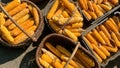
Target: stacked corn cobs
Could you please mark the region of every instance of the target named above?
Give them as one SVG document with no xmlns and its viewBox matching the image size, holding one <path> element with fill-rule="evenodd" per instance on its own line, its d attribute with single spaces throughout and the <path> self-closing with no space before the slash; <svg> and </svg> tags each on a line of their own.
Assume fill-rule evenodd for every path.
<svg viewBox="0 0 120 68">
<path fill-rule="evenodd" d="M 96 56 L 99 61 L 99 62 L 103 62 L 105 60 L 109 57 L 111 56 L 111 52 L 114 53 L 115 53 L 119 50 L 117 49 L 120 48 L 120 31 L 119 33 L 120 27 L 120 18 L 116 16 L 112 16 L 114 17 L 110 18 L 102 24 L 98 26 L 94 29 L 92 30 L 84 36 L 84 39 L 88 45 L 93 51 L 94 55 Z"/>
<path fill-rule="evenodd" d="M 58 33 L 63 34 L 69 37 L 75 41 L 79 40 L 78 39 L 77 37 L 79 37 L 81 35 L 83 23 L 83 19 L 81 15 L 74 4 L 70 2 L 68 1 L 70 0 L 55 0 L 55 1 L 52 6 L 47 15 L 47 19 L 49 20 L 49 24 L 53 29 L 54 31 Z"/>
<path fill-rule="evenodd" d="M 45 47 L 40 49 L 42 50 L 42 54 L 39 59 L 40 64 L 44 67 L 47 68 L 64 68 L 64 66 L 68 60 L 71 55 L 71 53 L 65 48 L 61 45 L 58 44 L 54 45 L 49 42 L 45 42 Z M 85 51 L 83 51 L 79 49 L 80 50 L 77 50 L 76 54 L 73 59 L 74 60 L 71 60 L 67 67 L 68 68 L 91 68 L 95 66 L 95 64 L 94 60 L 89 57 L 86 53 L 83 52 Z"/>
<path fill-rule="evenodd" d="M 105 15 L 103 14 L 109 11 L 117 5 L 119 4 L 119 0 L 78 0 L 79 5 L 82 10 L 82 11 L 87 18 L 88 20 L 92 20 L 90 19 L 94 20 L 103 15 Z"/>
<path fill-rule="evenodd" d="M 31 5 L 25 2 L 21 2 L 21 3 L 15 0 L 16 1 L 12 1 L 5 6 L 4 7 L 6 11 L 7 11 L 10 16 L 12 16 L 12 17 L 19 25 L 20 26 L 31 36 L 33 35 L 39 23 L 39 17 L 37 9 Z M 7 17 L 6 16 L 6 15 L 2 13 L 4 12 L 0 12 L 0 35 L 2 38 L 3 39 L 9 43 L 12 44 L 16 44 L 20 43 L 24 41 L 28 38 L 13 22 Z"/>
</svg>

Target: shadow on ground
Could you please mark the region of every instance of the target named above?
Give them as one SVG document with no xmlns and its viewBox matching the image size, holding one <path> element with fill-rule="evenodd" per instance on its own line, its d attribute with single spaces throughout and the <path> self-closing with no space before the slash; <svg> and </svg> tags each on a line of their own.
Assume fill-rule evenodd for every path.
<svg viewBox="0 0 120 68">
<path fill-rule="evenodd" d="M 25 50 L 25 49 L 18 48 L 20 49 L 16 48 L 11 48 L 0 46 L 0 64 L 3 64 L 11 60 L 15 59 L 22 54 Z"/>
<path fill-rule="evenodd" d="M 37 64 L 36 63 L 35 58 L 36 48 L 26 54 L 23 58 L 20 64 L 20 67 L 18 68 L 38 68 Z"/>
</svg>

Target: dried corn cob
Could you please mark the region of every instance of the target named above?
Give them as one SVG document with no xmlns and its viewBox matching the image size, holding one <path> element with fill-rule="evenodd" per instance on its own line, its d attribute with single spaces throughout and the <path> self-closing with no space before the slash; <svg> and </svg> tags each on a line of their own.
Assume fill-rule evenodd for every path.
<svg viewBox="0 0 120 68">
<path fill-rule="evenodd" d="M 54 61 L 50 58 L 51 57 L 46 54 L 42 54 L 41 59 L 42 59 L 48 63 L 50 64 Z"/>
<path fill-rule="evenodd" d="M 98 48 L 107 56 L 110 56 L 110 52 L 108 52 L 108 50 L 104 47 L 101 45 L 100 44 Z"/>
<path fill-rule="evenodd" d="M 27 19 L 32 15 L 28 14 L 24 16 L 18 20 L 17 21 L 18 24 L 20 24 L 27 20 Z M 12 24 L 8 26 L 8 29 L 11 30 L 15 28 L 16 26 L 16 25 L 12 23 Z"/>
<path fill-rule="evenodd" d="M 44 60 L 40 58 L 39 59 L 40 64 L 41 64 L 46 68 L 53 68 L 53 66 L 52 66 Z"/>
<path fill-rule="evenodd" d="M 83 59 L 86 63 L 87 64 L 91 67 L 94 67 L 95 65 L 94 61 L 86 54 L 81 50 L 77 50 L 76 55 L 80 57 L 82 58 L 80 59 Z"/>
<path fill-rule="evenodd" d="M 70 52 L 60 45 L 56 45 L 56 47 L 60 52 L 69 57 L 71 56 L 71 53 Z"/>
<path fill-rule="evenodd" d="M 78 66 L 75 61 L 71 60 L 70 59 L 70 63 L 68 64 L 70 64 L 76 68 L 78 68 Z M 69 59 L 69 58 L 63 55 L 61 55 L 61 58 L 62 60 L 67 62 Z"/>
<path fill-rule="evenodd" d="M 102 59 L 106 59 L 107 58 L 105 54 L 94 44 L 92 44 L 93 48 L 93 49 Z"/>
<path fill-rule="evenodd" d="M 104 4 L 100 4 L 100 5 L 104 10 L 108 11 L 112 9 L 112 7 L 110 7 Z"/>
<path fill-rule="evenodd" d="M 100 10 L 95 3 L 93 3 L 93 7 L 97 16 L 99 17 L 103 15 L 103 14 Z"/>
<path fill-rule="evenodd" d="M 70 17 L 67 11 L 64 10 L 62 13 L 62 15 L 65 17 L 63 18 L 67 18 Z"/>
<path fill-rule="evenodd" d="M 9 11 L 14 8 L 18 6 L 19 5 L 21 4 L 17 1 L 12 1 L 9 3 L 4 7 L 6 11 Z"/>
<path fill-rule="evenodd" d="M 24 29 L 25 30 L 26 30 L 31 27 L 33 26 L 34 22 L 32 19 L 31 21 L 27 21 L 19 25 Z M 17 27 L 16 27 L 11 31 L 10 32 L 12 36 L 16 36 L 21 33 L 23 32 Z"/>
<path fill-rule="evenodd" d="M 10 16 L 11 15 L 12 16 L 26 8 L 28 6 L 27 3 L 25 3 L 25 2 L 21 4 L 10 11 L 8 12 Z"/>
<path fill-rule="evenodd" d="M 78 39 L 72 32 L 67 29 L 64 29 L 64 31 L 65 35 L 66 35 L 75 41 L 78 41 Z"/>
<path fill-rule="evenodd" d="M 28 38 L 24 33 L 20 33 L 19 35 L 14 38 L 15 39 L 14 44 L 16 44 L 20 43 L 24 41 Z M 35 26 L 33 26 L 29 28 L 25 31 L 30 35 L 28 36 L 32 36 L 33 35 L 35 30 L 36 30 L 37 27 Z"/>
<path fill-rule="evenodd" d="M 96 16 L 95 12 L 89 11 L 87 11 L 92 18 L 92 19 L 96 20 L 94 19 L 97 19 L 97 14 Z"/>
<path fill-rule="evenodd" d="M 93 48 L 89 40 L 85 37 L 83 37 L 83 38 L 87 44 L 92 50 Z"/>
<path fill-rule="evenodd" d="M 111 36 L 108 31 L 104 25 L 100 25 L 100 28 L 109 39 L 111 39 Z"/>
<path fill-rule="evenodd" d="M 113 31 L 111 34 L 112 39 L 113 38 L 115 45 L 118 45 L 116 46 L 120 47 L 120 42 L 117 37 L 115 33 Z"/>
<path fill-rule="evenodd" d="M 25 9 L 27 8 L 24 9 L 20 12 L 13 16 L 13 18 L 15 21 L 27 14 L 29 13 L 29 9 Z M 5 23 L 4 25 L 7 26 L 9 26 L 12 22 L 9 18 Z"/>
<path fill-rule="evenodd" d="M 32 11 L 35 22 L 35 25 L 38 26 L 39 22 L 39 17 L 37 9 L 34 7 L 33 8 L 33 13 Z"/>
<path fill-rule="evenodd" d="M 13 44 L 14 43 L 14 39 L 11 35 L 7 28 L 5 26 L 1 25 L 0 26 L 0 32 L 2 36 L 2 38 L 8 42 L 9 43 Z"/>
<path fill-rule="evenodd" d="M 92 35 L 96 38 L 95 39 L 99 41 L 100 43 L 105 44 L 106 44 L 102 37 L 101 36 L 96 29 L 93 29 Z"/>
<path fill-rule="evenodd" d="M 3 25 L 4 25 L 5 21 L 4 14 L 2 13 L 0 13 L 0 26 Z"/>
<path fill-rule="evenodd" d="M 98 44 L 96 40 L 94 38 L 89 32 L 85 37 L 92 43 L 96 44 L 97 45 Z"/>
<path fill-rule="evenodd" d="M 40 49 L 44 52 L 42 53 L 48 54 L 46 55 L 50 56 L 51 59 L 52 57 L 53 62 L 57 61 L 61 62 L 60 59 L 57 59 L 59 58 L 52 53 L 44 48 Z"/>
<path fill-rule="evenodd" d="M 102 46 L 105 47 L 108 51 L 113 52 L 117 52 L 118 50 L 117 46 L 113 47 L 106 46 Z"/>
<path fill-rule="evenodd" d="M 51 43 L 47 42 L 46 41 L 45 45 L 47 48 L 57 56 L 60 57 L 61 55 L 61 54 Z"/>
<path fill-rule="evenodd" d="M 52 27 L 54 31 L 58 32 L 60 30 L 59 26 L 56 25 L 53 21 L 54 20 L 49 19 L 49 23 L 51 27 Z"/>
<path fill-rule="evenodd" d="M 99 62 L 102 62 L 102 60 L 100 56 L 95 52 L 93 50 L 94 55 L 95 55 Z"/>
<path fill-rule="evenodd" d="M 52 7 L 48 13 L 47 15 L 47 19 L 51 19 L 57 9 L 59 4 L 59 0 L 55 0 L 55 1 Z"/>
<path fill-rule="evenodd" d="M 107 44 L 108 45 L 112 47 L 112 46 L 109 39 L 108 38 L 104 33 L 103 31 L 99 31 L 99 33 Z"/>
<path fill-rule="evenodd" d="M 81 11 L 84 13 L 88 20 L 91 20 L 92 18 L 88 12 L 84 10 Z"/>
</svg>

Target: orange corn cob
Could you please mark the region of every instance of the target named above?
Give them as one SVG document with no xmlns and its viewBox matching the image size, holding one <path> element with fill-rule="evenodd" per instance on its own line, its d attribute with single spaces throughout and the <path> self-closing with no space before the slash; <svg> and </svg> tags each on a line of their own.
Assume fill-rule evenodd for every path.
<svg viewBox="0 0 120 68">
<path fill-rule="evenodd" d="M 10 16 L 11 15 L 12 16 L 26 8 L 28 6 L 27 3 L 25 3 L 25 2 L 21 4 L 10 11 L 8 12 Z"/>
<path fill-rule="evenodd" d="M 27 20 L 27 21 L 19 25 L 25 30 L 26 30 L 31 27 L 34 23 L 34 21 L 32 20 Z M 11 35 L 16 36 L 22 32 L 17 26 L 16 28 L 15 28 L 11 31 Z"/>
<path fill-rule="evenodd" d="M 23 42 L 28 38 L 24 33 L 21 33 L 13 39 L 15 40 L 14 43 L 15 44 L 17 44 Z M 33 26 L 26 30 L 26 32 L 30 35 L 28 36 L 32 36 L 33 35 L 35 30 L 36 30 L 37 26 Z"/>
<path fill-rule="evenodd" d="M 13 16 L 13 19 L 16 21 L 20 18 L 24 16 L 29 13 L 29 9 L 25 9 L 27 8 L 24 9 L 20 12 Z M 9 26 L 12 22 L 9 18 L 5 23 L 4 25 L 7 26 Z"/>
</svg>

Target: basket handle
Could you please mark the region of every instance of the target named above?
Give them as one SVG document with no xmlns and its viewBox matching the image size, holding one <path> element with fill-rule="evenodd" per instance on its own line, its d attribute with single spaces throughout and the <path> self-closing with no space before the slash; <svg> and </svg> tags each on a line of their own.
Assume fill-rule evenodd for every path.
<svg viewBox="0 0 120 68">
<path fill-rule="evenodd" d="M 7 15 L 12 22 L 25 34 L 27 36 L 34 42 L 36 42 L 38 40 L 34 37 L 32 37 L 20 26 L 19 25 L 8 13 L 0 3 L 0 7 L 1 9 L 5 14 L 6 15 Z"/>
<path fill-rule="evenodd" d="M 80 45 L 80 42 L 77 42 L 76 46 L 73 52 L 72 53 L 72 54 L 65 65 L 64 64 L 64 68 L 67 68 L 67 66 L 70 62 L 74 56 L 78 49 Z"/>
</svg>

